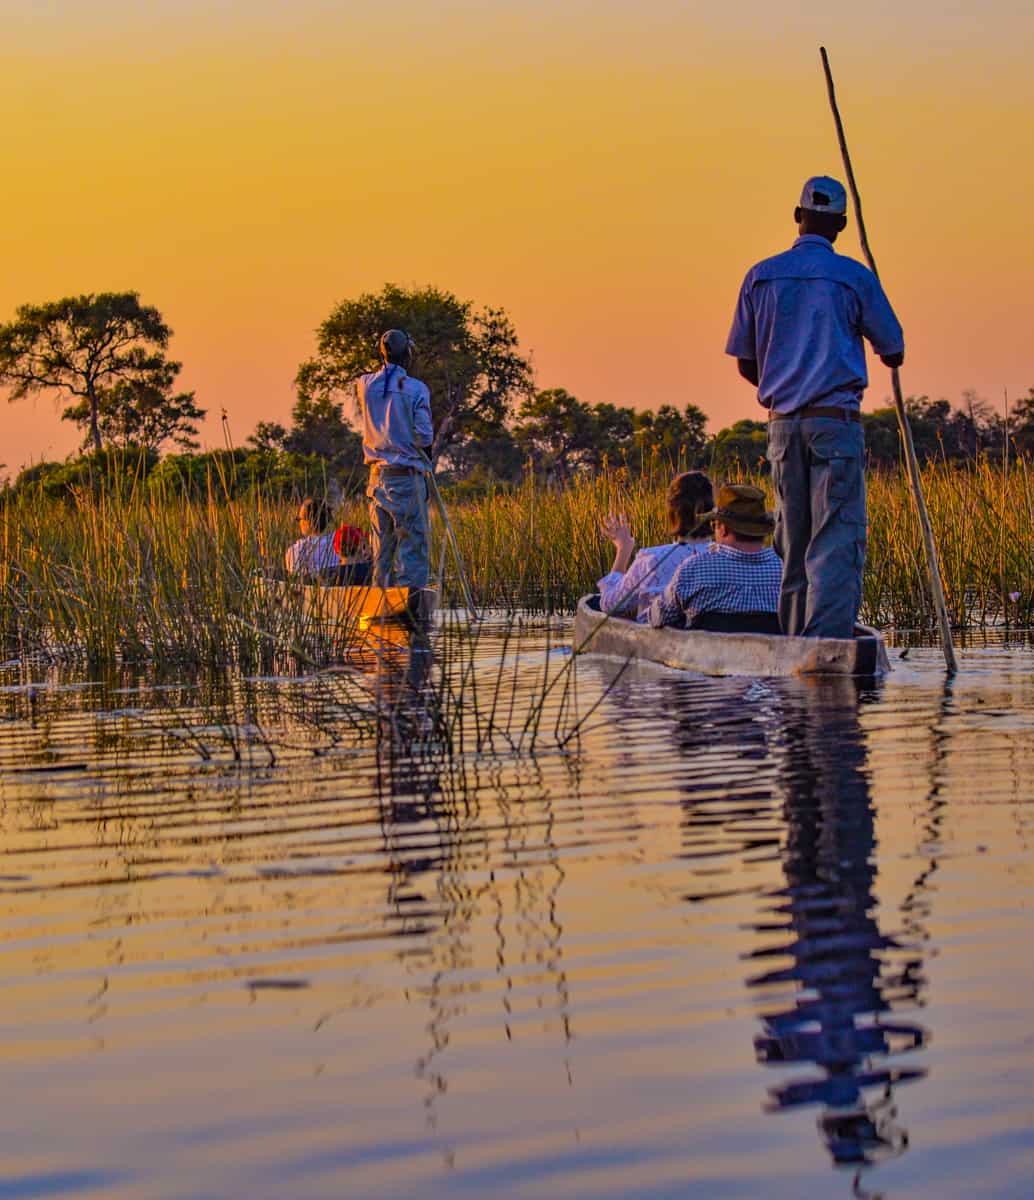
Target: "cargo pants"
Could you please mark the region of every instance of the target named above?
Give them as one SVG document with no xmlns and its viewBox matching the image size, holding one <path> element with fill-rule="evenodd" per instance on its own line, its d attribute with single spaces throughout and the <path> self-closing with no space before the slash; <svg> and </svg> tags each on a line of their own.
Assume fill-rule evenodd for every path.
<svg viewBox="0 0 1034 1200">
<path fill-rule="evenodd" d="M 423 474 L 397 474 L 385 473 L 373 468 L 366 493 L 372 534 L 374 583 L 382 587 L 397 586 L 426 587 L 429 575 L 429 557 L 427 495 L 427 483 Z"/>
<path fill-rule="evenodd" d="M 864 436 L 861 424 L 836 418 L 792 417 L 768 423 L 768 451 L 777 503 L 774 547 L 784 562 L 778 615 L 785 634 L 837 638 L 851 638 L 861 601 L 867 529 L 864 472 Z"/>
</svg>

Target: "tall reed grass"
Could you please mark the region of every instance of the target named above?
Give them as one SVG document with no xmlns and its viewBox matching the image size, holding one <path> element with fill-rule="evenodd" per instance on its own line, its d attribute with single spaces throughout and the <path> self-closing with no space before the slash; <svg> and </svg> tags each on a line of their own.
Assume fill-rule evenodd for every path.
<svg viewBox="0 0 1034 1200">
<path fill-rule="evenodd" d="M 263 667 L 287 647 L 312 653 L 314 633 L 297 603 L 277 597 L 264 588 L 258 574 L 278 569 L 295 532 L 293 506 L 256 489 L 241 499 L 213 479 L 207 495 L 189 499 L 134 480 L 66 500 L 19 494 L 0 503 L 0 643 L 7 655 L 46 652 L 101 661 L 132 660 Z M 608 511 L 624 511 L 641 545 L 665 541 L 664 498 L 668 476 L 657 473 L 634 477 L 614 470 L 578 480 L 564 489 L 550 488 L 530 479 L 517 488 L 449 502 L 451 517 L 478 604 L 507 611 L 566 612 L 608 568 L 613 553 L 598 529 Z M 959 626 L 1000 620 L 1028 625 L 1034 598 L 1034 476 L 1022 460 L 1007 471 L 984 464 L 926 467 L 924 485 L 941 556 L 948 606 Z M 920 533 L 905 480 L 892 473 L 869 477 L 869 543 L 862 615 L 879 626 L 933 628 Z M 343 518 L 364 524 L 361 498 L 347 504 Z M 445 598 L 459 601 L 451 564 Z M 435 519 L 434 567 L 440 560 L 441 531 Z"/>
<path fill-rule="evenodd" d="M 624 512 L 641 546 L 668 541 L 664 517 L 667 476 L 649 475 L 631 478 L 619 471 L 579 480 L 564 490 L 546 490 L 528 482 L 514 492 L 496 494 L 463 504 L 453 514 L 453 522 L 481 604 L 560 611 L 569 610 L 609 567 L 614 553 L 599 533 L 600 520 L 610 511 Z M 923 472 L 924 489 L 939 548 L 947 601 L 955 624 L 961 626 L 999 621 L 1029 625 L 1034 607 L 1034 475 L 1022 460 L 1007 471 L 981 462 L 961 467 L 936 463 Z M 898 473 L 879 472 L 868 477 L 869 532 L 862 617 L 881 627 L 928 629 L 936 624 L 929 593 L 921 533 L 906 479 Z M 769 479 L 752 475 L 748 480 L 766 489 L 773 506 Z"/>
</svg>

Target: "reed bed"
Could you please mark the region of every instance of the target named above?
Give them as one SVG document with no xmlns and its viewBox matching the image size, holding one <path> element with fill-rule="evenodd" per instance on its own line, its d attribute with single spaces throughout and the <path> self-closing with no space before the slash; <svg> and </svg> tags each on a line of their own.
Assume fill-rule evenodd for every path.
<svg viewBox="0 0 1034 1200">
<path fill-rule="evenodd" d="M 292 504 L 256 489 L 241 499 L 214 478 L 206 496 L 188 499 L 131 479 L 106 490 L 83 492 L 66 501 L 29 495 L 9 496 L 0 506 L 0 641 L 6 655 L 44 654 L 92 660 L 266 668 L 287 651 L 304 663 L 318 654 L 318 640 L 296 603 L 275 596 L 262 586 L 261 575 L 277 569 L 295 532 Z M 606 471 L 557 489 L 528 478 L 520 487 L 446 501 L 478 605 L 511 613 L 567 613 L 609 566 L 612 551 L 599 532 L 600 519 L 609 511 L 624 511 L 642 545 L 663 541 L 666 473 Z M 929 466 L 923 473 L 927 499 L 941 554 L 946 594 L 955 624 L 1030 624 L 1034 599 L 1034 478 L 1023 460 L 1006 470 L 986 464 Z M 902 628 L 934 628 L 919 529 L 905 479 L 889 473 L 869 477 L 869 536 L 863 614 L 872 624 Z M 458 602 L 454 566 L 447 562 L 445 602 Z M 364 524 L 360 498 L 347 504 L 342 517 Z M 440 563 L 441 532 L 436 518 L 433 564 Z"/>
<path fill-rule="evenodd" d="M 452 520 L 481 604 L 547 611 L 568 611 L 610 566 L 613 550 L 599 534 L 600 519 L 611 510 L 624 512 L 641 546 L 665 541 L 664 500 L 668 477 L 657 473 L 631 478 L 619 471 L 579 480 L 563 490 L 549 490 L 528 482 L 514 492 L 493 494 L 457 507 Z M 954 624 L 961 627 L 994 623 L 1030 625 L 1034 603 L 1034 477 L 1024 460 L 1006 470 L 982 462 L 964 466 L 936 464 L 924 469 L 924 488 L 940 552 L 946 596 Z M 897 473 L 877 472 L 868 477 L 869 536 L 863 595 L 863 618 L 876 626 L 926 630 L 937 625 L 928 590 L 922 535 L 906 480 Z M 738 479 L 764 487 L 773 506 L 770 480 L 763 476 L 743 476 Z"/>
</svg>

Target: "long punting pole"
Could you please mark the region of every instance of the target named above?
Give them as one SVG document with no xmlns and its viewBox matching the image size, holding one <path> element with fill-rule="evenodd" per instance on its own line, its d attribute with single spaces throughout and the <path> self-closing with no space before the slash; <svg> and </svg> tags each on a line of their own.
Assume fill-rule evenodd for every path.
<svg viewBox="0 0 1034 1200">
<path fill-rule="evenodd" d="M 943 651 L 948 672 L 954 674 L 957 670 L 957 662 L 945 600 L 936 546 L 922 488 L 912 434 L 904 405 L 899 370 L 893 367 L 891 374 L 894 402 L 907 463 L 911 488 L 922 528 L 931 589 L 939 625 Z M 820 46 L 820 53 L 839 144 L 854 206 L 861 246 L 870 268 L 878 278 L 877 267 L 867 239 L 860 198 L 851 163 L 842 121 L 837 103 L 833 79 L 826 49 Z"/>
</svg>

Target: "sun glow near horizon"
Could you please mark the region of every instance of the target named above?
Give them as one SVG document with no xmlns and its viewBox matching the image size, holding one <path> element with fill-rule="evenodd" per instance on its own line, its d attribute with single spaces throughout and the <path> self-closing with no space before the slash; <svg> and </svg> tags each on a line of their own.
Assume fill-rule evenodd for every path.
<svg viewBox="0 0 1034 1200">
<path fill-rule="evenodd" d="M 62 1 L 12 27 L 0 87 L 9 115 L 0 319 L 9 320 L 17 305 L 84 291 L 132 288 L 161 310 L 175 331 L 171 350 L 209 415 L 203 437 L 220 445 L 219 413 L 225 408 L 238 441 L 260 420 L 287 417 L 296 365 L 313 351 L 313 330 L 339 299 L 395 282 L 434 285 L 509 311 L 534 358 L 539 386 L 564 386 L 584 400 L 637 405 L 696 402 L 716 427 L 757 410 L 722 351 L 736 289 L 747 265 L 793 238 L 790 216 L 802 178 L 818 170 L 841 173 L 817 56 L 819 41 L 829 45 L 877 259 L 909 340 L 905 389 L 955 399 L 970 386 L 994 399 L 1034 383 L 1025 335 L 1034 259 L 1021 204 L 1034 182 L 1029 119 L 1034 89 L 1026 64 L 1034 14 L 1004 1 L 949 18 L 924 1 L 901 13 L 881 1 L 862 16 L 828 13 L 815 20 L 752 2 L 733 16 L 657 0 L 637 8 L 605 3 L 395 5 L 391 29 L 367 7 L 300 0 L 288 13 L 271 3 L 135 7 L 109 0 L 90 9 Z M 3 407 L 7 469 L 73 449 L 78 435 L 42 400 Z M 868 394 L 870 407 L 888 393 L 878 367 Z M 858 253 L 853 227 L 842 249 Z"/>
</svg>

